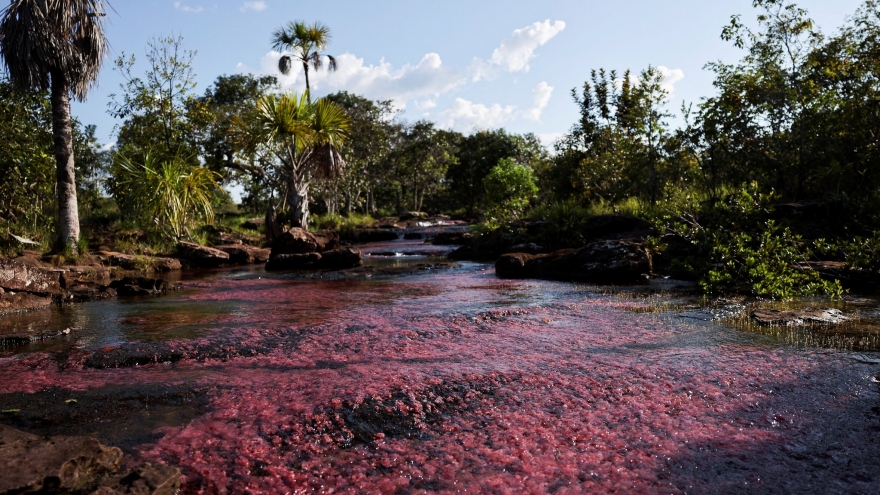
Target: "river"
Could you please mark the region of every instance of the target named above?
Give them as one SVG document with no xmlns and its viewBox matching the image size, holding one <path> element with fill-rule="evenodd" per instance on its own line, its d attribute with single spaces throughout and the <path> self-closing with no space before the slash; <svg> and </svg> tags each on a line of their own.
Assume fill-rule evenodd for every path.
<svg viewBox="0 0 880 495">
<path fill-rule="evenodd" d="M 162 297 L 99 301 L 0 318 L 0 333 L 11 328 L 71 328 L 69 336 L 2 351 L 0 361 L 0 422 L 40 434 L 91 434 L 126 451 L 128 462 L 157 461 L 180 467 L 188 493 L 880 493 L 880 362 L 874 354 L 802 346 L 719 322 L 682 317 L 674 311 L 645 311 L 645 299 L 634 293 L 566 283 L 497 279 L 491 265 L 465 262 L 443 267 L 415 240 L 371 248 L 370 263 L 386 266 L 429 263 L 407 274 L 342 279 L 329 275 L 322 279 L 265 273 L 261 268 L 219 270 L 180 280 L 183 289 Z"/>
</svg>

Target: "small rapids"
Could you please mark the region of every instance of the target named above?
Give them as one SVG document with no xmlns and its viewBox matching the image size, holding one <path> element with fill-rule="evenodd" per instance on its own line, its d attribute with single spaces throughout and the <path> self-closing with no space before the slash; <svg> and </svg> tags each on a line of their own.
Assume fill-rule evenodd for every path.
<svg viewBox="0 0 880 495">
<path fill-rule="evenodd" d="M 880 412 L 879 365 L 846 352 L 792 347 L 769 337 L 706 321 L 626 310 L 620 299 L 591 287 L 551 282 L 498 280 L 489 265 L 463 263 L 445 271 L 361 280 L 306 280 L 252 271 L 219 271 L 163 298 L 99 302 L 13 317 L 1 325 L 64 325 L 73 329 L 67 337 L 3 351 L 0 364 L 0 422 L 41 434 L 90 434 L 125 449 L 134 460 L 161 461 L 181 468 L 186 493 L 880 493 Z"/>
</svg>

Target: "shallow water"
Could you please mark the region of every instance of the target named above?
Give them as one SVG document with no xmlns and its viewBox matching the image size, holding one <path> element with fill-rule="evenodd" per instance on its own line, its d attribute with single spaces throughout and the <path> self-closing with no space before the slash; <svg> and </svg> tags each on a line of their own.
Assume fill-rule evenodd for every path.
<svg viewBox="0 0 880 495">
<path fill-rule="evenodd" d="M 287 275 L 269 275 L 259 269 L 217 271 L 165 297 L 79 304 L 0 320 L 0 333 L 18 325 L 72 327 L 69 336 L 8 351 L 0 357 L 0 411 L 0 421 L 43 434 L 90 433 L 129 452 L 129 460 L 159 460 L 182 468 L 185 493 L 279 493 L 880 493 L 880 390 L 876 379 L 880 365 L 848 352 L 790 346 L 781 340 L 710 321 L 680 318 L 675 312 L 644 313 L 628 309 L 644 303 L 586 286 L 553 282 L 498 280 L 489 264 L 459 263 L 456 268 L 412 276 L 343 281 L 303 280 Z M 419 243 L 398 243 L 390 251 L 412 249 Z M 392 263 L 379 255 L 369 263 Z M 372 252 L 390 252 L 386 247 L 372 246 Z"/>
</svg>

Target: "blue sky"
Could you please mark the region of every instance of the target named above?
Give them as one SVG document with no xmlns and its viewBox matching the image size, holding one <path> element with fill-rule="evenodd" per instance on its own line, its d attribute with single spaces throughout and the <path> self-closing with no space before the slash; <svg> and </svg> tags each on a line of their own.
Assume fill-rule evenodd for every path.
<svg viewBox="0 0 880 495">
<path fill-rule="evenodd" d="M 198 51 L 194 65 L 198 83 L 197 92 L 202 93 L 218 75 L 240 72 L 274 73 L 278 54 L 271 51 L 270 33 L 288 20 L 322 21 L 332 29 L 333 39 L 327 51 L 341 62 L 338 73 L 312 75 L 313 90 L 317 95 L 344 89 L 373 98 L 393 98 L 407 120 L 431 119 L 443 127 L 468 132 L 476 128 L 504 127 L 513 132 L 534 132 L 548 142 L 568 129 L 578 116 L 568 92 L 582 84 L 593 68 L 641 70 L 651 64 L 667 72 L 667 87 L 671 90 L 670 107 L 676 113 L 683 100 L 694 102 L 712 93 L 712 74 L 702 69 L 708 61 L 735 62 L 743 53 L 720 39 L 719 34 L 734 13 L 751 22 L 756 14 L 749 0 L 618 1 L 572 0 L 511 1 L 449 0 L 441 2 L 342 0 L 317 2 L 269 0 L 110 0 L 115 12 L 110 13 L 107 34 L 111 44 L 111 56 L 87 102 L 74 104 L 73 113 L 84 123 L 97 125 L 99 139 L 111 144 L 114 121 L 106 112 L 110 93 L 119 92 L 120 77 L 111 68 L 113 59 L 123 52 L 144 59 L 146 42 L 152 35 L 183 35 L 186 47 Z M 798 3 L 807 8 L 826 34 L 832 34 L 860 4 L 860 0 L 804 0 Z M 299 73 L 281 79 L 286 88 L 302 89 L 304 80 Z"/>
</svg>

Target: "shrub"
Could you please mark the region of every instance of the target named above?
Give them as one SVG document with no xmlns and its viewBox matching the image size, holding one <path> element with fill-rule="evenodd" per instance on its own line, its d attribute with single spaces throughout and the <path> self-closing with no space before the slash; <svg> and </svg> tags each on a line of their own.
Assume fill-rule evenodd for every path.
<svg viewBox="0 0 880 495">
<path fill-rule="evenodd" d="M 531 200 L 538 192 L 534 177 L 530 169 L 516 163 L 512 158 L 503 158 L 493 168 L 483 180 L 488 208 L 490 215 L 499 220 L 515 220 L 519 218 Z"/>
</svg>

